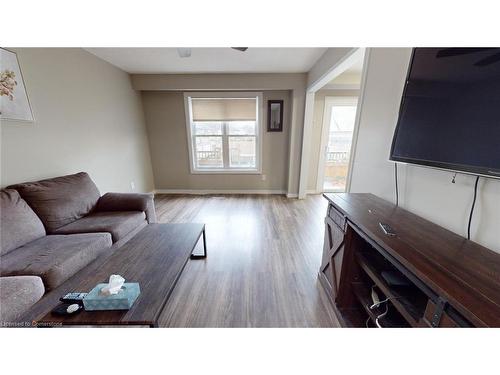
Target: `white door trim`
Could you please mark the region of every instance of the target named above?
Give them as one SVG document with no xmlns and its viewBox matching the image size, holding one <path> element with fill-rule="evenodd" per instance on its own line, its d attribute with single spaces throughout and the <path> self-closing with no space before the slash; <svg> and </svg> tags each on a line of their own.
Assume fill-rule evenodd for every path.
<svg viewBox="0 0 500 375">
<path fill-rule="evenodd" d="M 354 129 L 353 134 L 353 138 L 351 146 L 351 150 L 346 184 L 346 192 L 351 192 L 352 171 L 353 172 L 357 146 L 360 123 L 363 109 L 363 105 L 365 96 L 365 88 L 367 79 L 369 63 L 371 48 L 366 48 L 365 51 L 363 64 L 361 81 L 356 114 Z"/>
<path fill-rule="evenodd" d="M 327 143 L 327 136 L 329 132 L 329 120 L 331 116 L 331 106 L 327 105 L 327 101 L 329 97 L 325 97 L 323 112 L 323 119 L 321 131 L 320 142 L 320 151 L 317 168 L 316 191 L 319 192 L 323 192 L 324 174 L 324 168 L 326 151 Z"/>
<path fill-rule="evenodd" d="M 299 181 L 299 186 L 298 199 L 304 199 L 307 193 L 307 175 L 309 159 L 311 145 L 310 138 L 311 140 L 312 127 L 314 112 L 315 92 L 306 92 L 305 110 L 304 117 L 304 123 L 303 136 L 301 158 Z M 305 126 L 305 124 L 311 124 L 311 126 Z M 303 170 L 305 174 L 305 178 L 303 175 Z M 306 142 L 307 139 L 310 142 Z"/>
</svg>

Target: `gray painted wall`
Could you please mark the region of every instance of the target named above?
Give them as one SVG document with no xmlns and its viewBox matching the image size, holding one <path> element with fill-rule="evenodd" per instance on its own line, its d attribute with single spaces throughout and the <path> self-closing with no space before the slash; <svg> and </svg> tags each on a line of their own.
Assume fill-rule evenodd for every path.
<svg viewBox="0 0 500 375">
<path fill-rule="evenodd" d="M 153 181 L 149 150 L 140 94 L 132 89 L 128 74 L 81 49 L 64 48 L 52 49 L 23 48 L 16 50 L 36 122 L 30 123 L 2 120 L 1 129 L 1 186 L 20 182 L 52 177 L 86 170 L 94 180 L 102 193 L 109 191 L 131 191 L 131 182 L 135 182 L 136 190 L 144 192 L 153 190 Z"/>
</svg>

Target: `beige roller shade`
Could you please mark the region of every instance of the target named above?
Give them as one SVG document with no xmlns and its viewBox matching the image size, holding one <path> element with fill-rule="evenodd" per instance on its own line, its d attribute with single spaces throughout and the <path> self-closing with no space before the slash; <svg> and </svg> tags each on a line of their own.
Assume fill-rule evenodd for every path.
<svg viewBox="0 0 500 375">
<path fill-rule="evenodd" d="M 256 98 L 191 98 L 193 121 L 256 121 Z"/>
</svg>

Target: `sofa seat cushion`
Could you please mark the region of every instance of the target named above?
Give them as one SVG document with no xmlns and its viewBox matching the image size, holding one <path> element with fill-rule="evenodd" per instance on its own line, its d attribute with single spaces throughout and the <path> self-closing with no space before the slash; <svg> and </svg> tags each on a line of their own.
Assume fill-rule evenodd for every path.
<svg viewBox="0 0 500 375">
<path fill-rule="evenodd" d="M 99 232 L 107 232 L 111 234 L 113 242 L 117 242 L 131 232 L 136 228 L 145 222 L 145 213 L 138 211 L 130 211 L 114 212 L 96 212 L 56 230 L 56 234 L 92 233 Z"/>
<path fill-rule="evenodd" d="M 18 191 L 21 196 L 31 207 L 40 218 L 49 234 L 56 229 L 77 220 L 86 215 L 95 207 L 100 196 L 98 189 L 87 173 L 82 172 L 76 174 L 38 181 L 18 184 L 8 187 Z"/>
<path fill-rule="evenodd" d="M 112 245 L 111 237 L 109 233 L 89 233 L 87 234 L 63 235 L 52 235 L 46 236 L 31 242 L 8 253 L 0 258 L 0 276 L 8 276 L 33 275 L 41 277 L 47 290 L 53 289 L 69 278 L 96 258 L 104 251 Z"/>
<path fill-rule="evenodd" d="M 41 278 L 36 276 L 15 276 L 11 277 L 0 277 L 0 321 L 5 323 L 14 322 L 40 299 L 43 295 L 45 290 Z"/>
<path fill-rule="evenodd" d="M 3 255 L 16 248 L 41 237 L 45 236 L 46 232 L 40 219 L 20 196 L 17 190 L 5 189 L 0 191 L 0 225 L 1 229 L 0 238 L 0 255 Z"/>
</svg>

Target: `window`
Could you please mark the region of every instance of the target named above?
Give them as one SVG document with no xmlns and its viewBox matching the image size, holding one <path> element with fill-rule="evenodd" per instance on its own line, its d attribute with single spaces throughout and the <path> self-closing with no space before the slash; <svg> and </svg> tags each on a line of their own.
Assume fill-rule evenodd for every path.
<svg viewBox="0 0 500 375">
<path fill-rule="evenodd" d="M 261 139 L 260 132 L 261 128 L 260 113 L 260 108 L 262 101 L 261 93 L 193 93 L 185 94 L 185 99 L 187 122 L 187 130 L 189 142 L 191 161 L 191 173 L 260 173 L 261 169 L 260 162 Z"/>
</svg>

